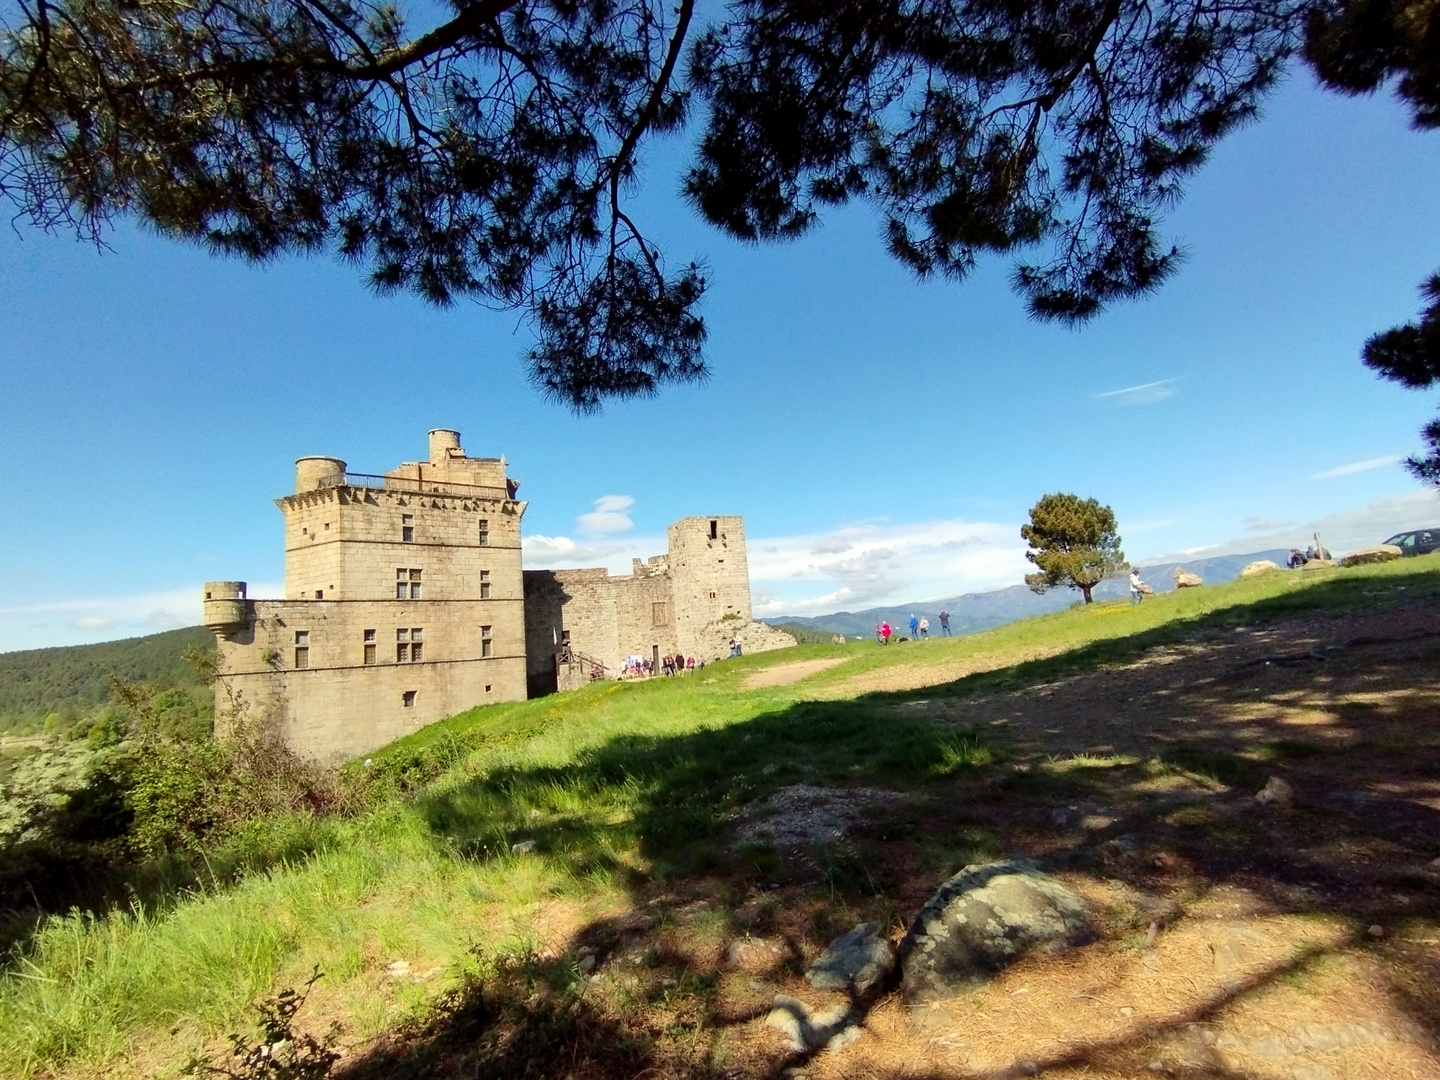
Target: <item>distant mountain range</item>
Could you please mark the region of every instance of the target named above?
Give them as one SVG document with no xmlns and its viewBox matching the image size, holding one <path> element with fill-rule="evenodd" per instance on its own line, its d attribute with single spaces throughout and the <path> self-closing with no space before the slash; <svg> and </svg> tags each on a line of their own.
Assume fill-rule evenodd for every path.
<svg viewBox="0 0 1440 1080">
<path fill-rule="evenodd" d="M 1082 598 L 1077 590 L 1059 588 L 1040 595 L 1021 584 L 994 591 L 966 594 L 900 606 L 877 607 L 856 612 L 841 612 L 811 617 L 788 617 L 762 620 L 774 626 L 795 625 L 819 632 L 870 637 L 877 622 L 888 621 L 903 634 L 911 614 L 928 616 L 932 635 L 939 635 L 938 611 L 949 610 L 953 634 L 975 633 L 1024 618 L 1066 609 Z M 1170 562 L 1140 566 L 1142 579 L 1158 593 L 1174 590 L 1173 571 L 1178 567 L 1199 575 L 1208 585 L 1232 581 L 1247 563 L 1267 559 L 1283 566 L 1288 558 L 1289 549 L 1276 549 L 1246 554 L 1220 556 L 1178 563 Z M 1123 598 L 1128 594 L 1128 576 L 1102 582 L 1092 592 L 1097 600 Z"/>
</svg>

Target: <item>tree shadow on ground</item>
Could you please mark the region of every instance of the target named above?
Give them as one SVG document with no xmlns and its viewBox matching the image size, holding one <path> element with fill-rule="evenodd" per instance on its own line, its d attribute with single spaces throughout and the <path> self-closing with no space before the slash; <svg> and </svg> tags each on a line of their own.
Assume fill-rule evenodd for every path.
<svg viewBox="0 0 1440 1080">
<path fill-rule="evenodd" d="M 435 836 L 462 858 L 501 859 L 522 838 L 581 875 L 599 869 L 625 875 L 635 904 L 627 917 L 587 925 L 552 958 L 501 969 L 461 990 L 431 1017 L 345 1065 L 344 1076 L 770 1076 L 809 1061 L 736 1033 L 767 1011 L 776 988 L 803 991 L 803 962 L 853 923 L 871 918 L 902 926 L 944 878 L 965 863 L 1001 854 L 1030 854 L 1057 871 L 1172 904 L 1181 926 L 1193 905 L 1220 894 L 1240 896 L 1265 915 L 1314 917 L 1346 929 L 1330 943 L 1293 954 L 1122 1036 L 1083 1035 L 1033 1063 L 1043 1069 L 1089 1067 L 1116 1075 L 1140 1074 L 1167 1034 L 1212 1022 L 1228 1009 L 1341 954 L 1373 961 L 1394 1018 L 1419 1043 L 1440 1038 L 1440 953 L 1433 948 L 1440 917 L 1440 695 L 1440 621 L 1433 584 L 1338 580 L 1279 598 L 921 691 L 870 695 L 855 701 L 804 701 L 740 724 L 667 739 L 615 739 L 561 768 L 502 768 L 419 800 Z M 726 947 L 748 939 L 784 942 L 772 967 L 747 985 Z M 1143 931 L 1147 905 L 1112 915 L 1110 936 Z M 1254 796 L 1273 776 L 1285 780 L 1294 796 L 1260 804 Z M 875 1075 L 926 1076 L 919 1062 L 866 1068 Z M 616 858 L 634 844 L 645 858 L 643 871 Z M 1251 1076 L 1215 1058 L 1206 1075 Z"/>
</svg>

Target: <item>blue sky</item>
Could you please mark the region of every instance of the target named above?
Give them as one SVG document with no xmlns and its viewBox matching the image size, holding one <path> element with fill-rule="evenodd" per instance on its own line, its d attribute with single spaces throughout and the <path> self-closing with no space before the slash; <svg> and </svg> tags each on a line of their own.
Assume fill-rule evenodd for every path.
<svg viewBox="0 0 1440 1080">
<path fill-rule="evenodd" d="M 795 244 L 750 248 L 704 227 L 673 197 L 683 146 L 656 147 L 637 208 L 672 260 L 708 261 L 711 380 L 580 418 L 542 400 L 524 379 L 525 329 L 516 316 L 467 305 L 439 312 L 409 297 L 375 297 L 352 268 L 321 259 L 288 259 L 257 269 L 120 226 L 103 254 L 66 237 L 0 229 L 0 460 L 8 506 L 0 518 L 0 650 L 99 640 L 196 622 L 202 581 L 237 578 L 272 596 L 282 578 L 281 519 L 271 500 L 292 490 L 294 457 L 330 453 L 369 473 L 424 456 L 428 428 L 459 428 L 469 453 L 506 455 L 523 488 L 528 565 L 612 565 L 662 551 L 664 525 L 685 514 L 745 514 L 757 614 L 819 613 L 1015 584 L 1024 568 L 1018 524 L 1041 493 L 1068 489 L 1113 505 L 1131 559 L 1288 546 L 1317 526 L 1337 550 L 1377 541 L 1406 525 L 1440 524 L 1438 499 L 1398 467 L 1437 401 L 1377 380 L 1357 360 L 1365 336 L 1418 314 L 1417 283 L 1440 266 L 1440 136 L 1413 133 L 1389 97 L 1349 100 L 1318 92 L 1298 70 L 1256 122 L 1222 145 L 1166 226 L 1190 253 L 1180 273 L 1155 297 L 1120 306 L 1078 331 L 1031 322 L 1005 284 L 1008 264 L 990 261 L 967 283 L 918 282 L 883 254 L 875 221 L 863 205 L 830 214 L 823 228 Z"/>
</svg>

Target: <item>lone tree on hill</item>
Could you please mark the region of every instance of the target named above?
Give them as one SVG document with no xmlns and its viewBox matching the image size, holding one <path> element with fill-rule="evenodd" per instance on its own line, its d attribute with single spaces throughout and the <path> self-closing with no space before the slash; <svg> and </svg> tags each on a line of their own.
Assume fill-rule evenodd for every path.
<svg viewBox="0 0 1440 1080">
<path fill-rule="evenodd" d="M 531 375 L 543 390 L 581 410 L 703 376 L 705 274 L 694 260 L 671 268 L 632 210 L 647 143 L 694 121 L 700 129 L 682 190 L 704 219 L 744 240 L 788 240 L 815 226 L 821 209 L 861 198 L 875 208 L 892 254 L 917 274 L 964 278 L 985 254 L 1015 256 L 1014 285 L 1036 317 L 1072 322 L 1090 318 L 1112 301 L 1153 291 L 1174 271 L 1181 253 L 1160 234 L 1160 219 L 1217 141 L 1251 118 L 1297 51 L 1329 89 L 1359 95 L 1393 82 L 1418 128 L 1440 127 L 1440 2 L 1425 0 L 743 0 L 698 10 L 695 0 L 444 0 L 406 13 L 390 0 L 0 0 L 0 198 L 35 225 L 98 240 L 112 217 L 129 213 L 165 234 L 253 260 L 321 250 L 364 266 L 377 290 L 412 290 L 440 305 L 465 296 L 524 314 L 534 332 Z M 1429 351 L 1409 327 L 1370 357 L 1385 372 L 1410 372 Z"/>
<path fill-rule="evenodd" d="M 1127 569 L 1113 510 L 1092 498 L 1083 500 L 1073 494 L 1057 493 L 1044 495 L 1030 510 L 1030 523 L 1021 527 L 1021 535 L 1032 547 L 1025 557 L 1039 568 L 1039 572 L 1025 576 L 1025 582 L 1036 594 L 1061 586 L 1079 589 L 1087 604 L 1092 602 L 1092 588 L 1106 578 Z"/>
</svg>

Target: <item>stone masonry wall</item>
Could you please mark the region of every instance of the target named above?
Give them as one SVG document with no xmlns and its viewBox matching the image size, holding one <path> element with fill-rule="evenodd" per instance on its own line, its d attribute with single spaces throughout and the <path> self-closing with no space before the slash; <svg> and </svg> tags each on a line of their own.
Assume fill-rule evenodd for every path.
<svg viewBox="0 0 1440 1080">
<path fill-rule="evenodd" d="M 368 752 L 427 724 L 488 701 L 520 700 L 526 697 L 523 604 L 517 599 L 486 601 L 248 601 L 246 624 L 218 640 L 217 716 L 223 714 L 232 696 L 244 701 L 247 715 L 277 724 L 287 741 L 300 752 L 325 761 L 342 760 Z M 407 650 L 416 628 L 422 630 L 422 662 L 397 660 L 397 630 L 405 629 Z M 491 627 L 491 657 L 484 657 L 480 627 Z M 367 663 L 365 630 L 374 630 L 374 663 Z M 301 668 L 297 648 L 306 649 Z"/>
<path fill-rule="evenodd" d="M 520 522 L 525 504 L 509 500 L 486 500 L 346 487 L 335 487 L 291 496 L 276 502 L 286 514 L 286 599 L 313 599 L 318 589 L 327 599 L 394 600 L 398 568 L 422 570 L 422 596 L 480 598 L 483 569 L 489 571 L 490 594 L 518 600 L 522 594 L 520 576 Z M 413 540 L 403 541 L 408 516 Z M 488 543 L 480 546 L 482 521 Z"/>
<path fill-rule="evenodd" d="M 613 576 L 603 569 L 525 571 L 527 652 L 532 693 L 547 692 L 576 673 L 565 671 L 558 680 L 555 655 L 567 632 L 571 650 L 602 660 L 610 676 L 616 675 L 625 656 L 686 655 L 712 661 L 728 656 L 730 639 L 737 638 L 748 653 L 795 645 L 793 637 L 752 621 L 743 519 L 738 516 L 684 518 L 668 528 L 668 553 L 643 563 L 635 559 L 631 576 Z"/>
</svg>

